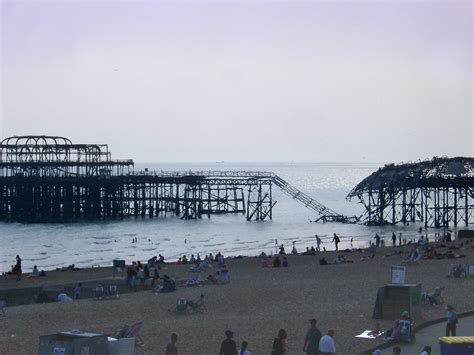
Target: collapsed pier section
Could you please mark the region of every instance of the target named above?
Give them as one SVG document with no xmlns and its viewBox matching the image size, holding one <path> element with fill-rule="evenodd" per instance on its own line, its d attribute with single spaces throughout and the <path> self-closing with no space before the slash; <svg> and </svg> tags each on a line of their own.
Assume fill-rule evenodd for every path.
<svg viewBox="0 0 474 355">
<path fill-rule="evenodd" d="M 451 225 L 457 226 L 461 224 L 468 226 L 473 221 L 474 201 L 474 159 L 465 157 L 447 158 L 440 158 L 436 157 L 431 160 L 412 163 L 386 165 L 363 180 L 348 194 L 347 199 L 357 198 L 365 209 L 361 221 L 369 225 L 398 224 L 407 224 L 421 221 L 426 227 L 447 227 Z"/>
</svg>

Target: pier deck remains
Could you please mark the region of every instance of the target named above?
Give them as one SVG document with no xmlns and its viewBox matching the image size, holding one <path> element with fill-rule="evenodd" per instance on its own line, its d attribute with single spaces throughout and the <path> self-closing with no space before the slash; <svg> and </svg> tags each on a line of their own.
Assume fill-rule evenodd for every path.
<svg viewBox="0 0 474 355">
<path fill-rule="evenodd" d="M 212 215 L 233 213 L 245 215 L 247 220 L 263 220 L 272 218 L 272 210 L 276 203 L 272 196 L 272 189 L 274 185 L 308 208 L 316 212 L 320 221 L 352 222 L 356 220 L 337 213 L 311 198 L 278 176 L 270 172 L 246 171 L 134 171 L 134 160 L 113 160 L 107 144 L 73 144 L 68 138 L 51 136 L 15 136 L 4 139 L 0 144 L 0 220 L 26 222 L 69 222 L 81 220 L 115 219 L 133 216 L 154 217 L 165 214 L 174 214 L 183 219 L 194 219 Z"/>
<path fill-rule="evenodd" d="M 348 194 L 348 199 L 357 198 L 365 208 L 361 221 L 370 225 L 397 224 L 408 224 L 421 221 L 426 227 L 433 227 L 437 228 L 463 224 L 467 226 L 472 222 L 474 210 L 474 159 L 466 157 L 447 158 L 443 157 L 436 157 L 431 160 L 412 163 L 386 165 L 363 180 Z"/>
</svg>

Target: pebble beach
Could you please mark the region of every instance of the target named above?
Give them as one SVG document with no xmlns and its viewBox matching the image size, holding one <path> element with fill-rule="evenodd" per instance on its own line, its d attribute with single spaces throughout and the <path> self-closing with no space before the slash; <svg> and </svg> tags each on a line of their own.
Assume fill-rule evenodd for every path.
<svg viewBox="0 0 474 355">
<path fill-rule="evenodd" d="M 318 319 L 317 325 L 323 334 L 330 328 L 336 329 L 337 354 L 346 355 L 358 354 L 383 342 L 381 338 L 375 340 L 355 338 L 357 334 L 376 325 L 372 315 L 378 288 L 390 283 L 390 269 L 392 265 L 402 265 L 402 260 L 408 256 L 409 247 L 381 248 L 372 260 L 363 253 L 355 252 L 343 254 L 354 263 L 321 266 L 318 261 L 324 254 L 288 256 L 289 268 L 263 268 L 259 258 L 228 259 L 227 264 L 230 270 L 230 283 L 223 285 L 207 285 L 191 287 L 178 287 L 176 292 L 162 294 L 144 290 L 123 294 L 117 300 L 103 300 L 85 299 L 63 303 L 32 304 L 5 308 L 5 316 L 0 315 L 3 330 L 0 334 L 0 355 L 36 354 L 40 336 L 73 329 L 110 334 L 115 334 L 123 325 L 143 321 L 141 335 L 145 345 L 136 347 L 136 354 L 163 354 L 172 332 L 179 335 L 178 345 L 179 353 L 189 355 L 217 354 L 226 329 L 235 332 L 234 339 L 239 346 L 243 339 L 248 341 L 251 354 L 270 354 L 273 340 L 281 327 L 288 332 L 289 354 L 301 354 L 310 318 Z M 460 259 L 422 260 L 417 265 L 407 265 L 406 283 L 422 283 L 422 290 L 434 290 L 437 286 L 445 287 L 442 295 L 446 303 L 436 306 L 423 306 L 421 319 L 414 321 L 418 324 L 445 316 L 444 304 L 453 304 L 459 314 L 473 309 L 474 278 L 447 278 L 449 267 L 452 263 L 474 264 L 474 251 L 470 244 L 465 244 L 455 252 L 466 255 Z M 25 287 L 41 284 L 59 285 L 74 282 L 112 277 L 112 268 L 94 268 L 68 272 L 50 271 L 45 278 L 29 278 L 25 274 L 23 280 L 16 282 L 13 275 L 0 276 L 0 288 Z M 197 299 L 201 293 L 207 296 L 207 312 L 178 315 L 173 312 L 177 298 Z M 171 263 L 163 266 L 160 274 L 182 279 L 195 276 L 186 265 Z M 331 263 L 336 257 L 336 252 L 325 252 L 324 257 Z M 388 329 L 393 321 L 379 321 L 384 329 Z M 217 263 L 207 274 L 218 270 Z M 393 255 L 395 250 L 403 253 Z"/>
</svg>

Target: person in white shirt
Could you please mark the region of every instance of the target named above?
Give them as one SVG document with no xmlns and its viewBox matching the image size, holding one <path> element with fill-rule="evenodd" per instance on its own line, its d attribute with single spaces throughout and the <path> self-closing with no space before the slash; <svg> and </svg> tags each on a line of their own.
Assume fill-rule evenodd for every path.
<svg viewBox="0 0 474 355">
<path fill-rule="evenodd" d="M 247 341 L 243 341 L 241 347 L 242 348 L 238 351 L 238 355 L 251 355 L 251 353 L 247 350 L 248 344 L 248 342 Z"/>
<path fill-rule="evenodd" d="M 336 355 L 336 351 L 335 342 L 333 338 L 335 334 L 335 330 L 333 329 L 329 329 L 327 333 L 327 335 L 323 336 L 320 341 L 319 346 L 320 355 Z"/>
<path fill-rule="evenodd" d="M 59 292 L 58 298 L 57 298 L 59 302 L 65 302 L 72 301 L 72 298 L 68 296 L 65 292 L 65 290 L 62 290 L 60 294 Z"/>
<path fill-rule="evenodd" d="M 419 355 L 431 355 L 432 350 L 431 346 L 425 346 L 422 353 Z"/>
</svg>

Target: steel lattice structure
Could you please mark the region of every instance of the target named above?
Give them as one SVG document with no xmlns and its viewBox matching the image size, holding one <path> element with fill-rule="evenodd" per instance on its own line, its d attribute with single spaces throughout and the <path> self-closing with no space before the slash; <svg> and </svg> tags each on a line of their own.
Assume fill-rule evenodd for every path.
<svg viewBox="0 0 474 355">
<path fill-rule="evenodd" d="M 272 210 L 276 203 L 271 196 L 273 184 L 298 201 L 319 214 L 319 220 L 350 222 L 349 218 L 343 216 L 324 206 L 271 172 L 243 171 L 172 171 L 163 172 L 133 171 L 133 160 L 113 160 L 106 144 L 73 144 L 68 138 L 52 136 L 15 136 L 4 139 L 0 144 L 0 221 L 42 222 L 65 222 L 83 219 L 101 219 L 146 216 L 153 217 L 163 214 L 172 213 L 184 219 L 193 219 L 212 214 L 241 213 L 249 220 L 263 220 L 272 218 Z"/>
<path fill-rule="evenodd" d="M 450 158 L 442 157 L 436 157 L 431 160 L 412 163 L 386 165 L 363 180 L 348 194 L 347 199 L 358 198 L 365 208 L 362 218 L 363 223 L 376 225 L 421 222 L 428 227 L 446 227 L 450 225 L 456 226 L 463 222 L 466 226 L 472 221 L 474 204 L 474 159 L 463 157 Z"/>
</svg>

